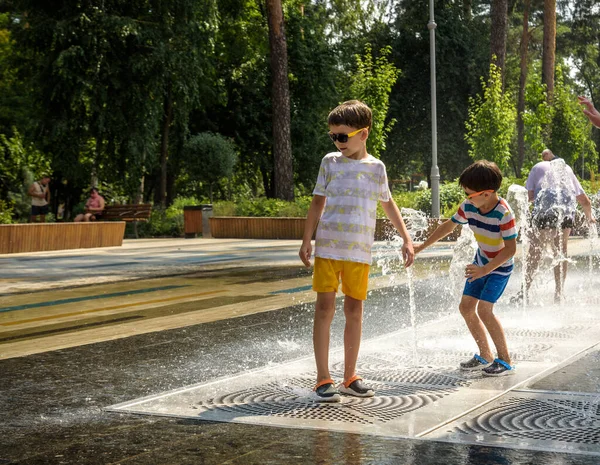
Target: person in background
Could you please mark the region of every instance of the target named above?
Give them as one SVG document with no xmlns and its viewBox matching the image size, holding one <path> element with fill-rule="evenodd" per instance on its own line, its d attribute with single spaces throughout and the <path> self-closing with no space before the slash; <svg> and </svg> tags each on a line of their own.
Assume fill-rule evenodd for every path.
<svg viewBox="0 0 600 465">
<path fill-rule="evenodd" d="M 46 220 L 46 216 L 49 211 L 50 193 L 49 188 L 50 176 L 44 175 L 41 179 L 33 183 L 28 190 L 28 194 L 31 198 L 31 211 L 30 222 L 33 223 L 39 222 L 43 224 Z"/>
<path fill-rule="evenodd" d="M 76 216 L 74 222 L 82 222 L 97 221 L 101 219 L 103 210 L 105 206 L 105 202 L 104 198 L 100 195 L 97 188 L 92 188 L 90 192 L 90 196 L 85 205 L 85 212 Z"/>
<path fill-rule="evenodd" d="M 545 149 L 542 153 L 542 161 L 533 166 L 530 172 L 525 185 L 528 191 L 528 198 L 534 205 L 532 213 L 532 226 L 529 250 L 527 257 L 527 274 L 525 278 L 525 292 L 529 291 L 544 249 L 550 244 L 555 259 L 562 252 L 563 257 L 567 257 L 567 249 L 568 239 L 574 224 L 576 209 L 576 201 L 580 204 L 589 223 L 595 223 L 592 213 L 591 202 L 572 170 L 561 158 L 555 156 L 550 149 Z M 564 284 L 567 272 L 567 260 L 562 260 L 554 267 L 555 285 L 555 302 L 562 300 Z M 518 293 L 517 299 L 522 299 L 522 293 Z"/>
</svg>

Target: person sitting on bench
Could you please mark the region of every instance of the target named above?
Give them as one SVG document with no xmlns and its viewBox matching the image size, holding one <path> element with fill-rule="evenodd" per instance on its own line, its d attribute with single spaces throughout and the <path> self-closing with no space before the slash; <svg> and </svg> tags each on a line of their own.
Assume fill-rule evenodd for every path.
<svg viewBox="0 0 600 465">
<path fill-rule="evenodd" d="M 98 189 L 94 187 L 91 189 L 90 196 L 85 205 L 85 212 L 76 216 L 74 222 L 82 222 L 97 221 L 101 219 L 103 210 L 105 206 L 105 202 L 104 198 L 100 195 Z"/>
</svg>

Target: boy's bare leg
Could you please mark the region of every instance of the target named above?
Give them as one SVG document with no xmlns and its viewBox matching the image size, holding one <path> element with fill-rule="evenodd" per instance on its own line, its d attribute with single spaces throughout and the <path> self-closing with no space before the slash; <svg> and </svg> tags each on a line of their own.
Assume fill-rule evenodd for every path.
<svg viewBox="0 0 600 465">
<path fill-rule="evenodd" d="M 479 300 L 470 296 L 463 295 L 459 307 L 461 314 L 466 322 L 467 326 L 479 348 L 479 355 L 490 362 L 494 357 L 490 347 L 484 325 L 478 315 L 477 308 Z"/>
<path fill-rule="evenodd" d="M 490 335 L 495 346 L 499 358 L 509 364 L 511 364 L 511 361 L 507 346 L 505 334 L 502 326 L 499 320 L 493 312 L 494 303 L 485 301 L 480 301 L 479 303 L 477 312 L 480 318 Z"/>
<path fill-rule="evenodd" d="M 344 380 L 348 380 L 356 374 L 356 367 L 362 334 L 363 301 L 355 299 L 349 296 L 345 296 L 344 305 L 345 320 L 344 341 L 344 352 L 345 356 L 344 373 Z"/>
<path fill-rule="evenodd" d="M 315 310 L 313 333 L 313 341 L 315 357 L 317 369 L 317 382 L 329 379 L 330 377 L 328 362 L 330 335 L 330 326 L 335 313 L 335 292 L 318 292 Z"/>
</svg>

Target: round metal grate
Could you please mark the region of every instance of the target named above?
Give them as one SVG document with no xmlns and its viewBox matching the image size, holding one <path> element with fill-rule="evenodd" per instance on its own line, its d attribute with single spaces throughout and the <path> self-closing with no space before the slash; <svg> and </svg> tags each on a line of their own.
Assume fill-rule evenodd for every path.
<svg viewBox="0 0 600 465">
<path fill-rule="evenodd" d="M 289 379 L 284 382 L 271 382 L 218 396 L 194 405 L 194 409 L 202 409 L 213 412 L 219 411 L 238 416 L 272 416 L 301 419 L 369 424 L 394 420 L 403 414 L 428 405 L 454 392 L 460 387 L 470 382 L 466 379 L 444 374 L 411 369 L 392 370 L 388 367 L 384 376 L 372 367 L 373 375 L 364 376 L 378 394 L 373 398 L 356 398 L 345 396 L 341 404 L 318 404 L 313 402 L 312 388 L 314 383 L 314 375 L 309 374 Z M 363 368 L 366 375 L 369 371 Z"/>
<path fill-rule="evenodd" d="M 478 434 L 488 434 L 502 437 L 525 438 L 540 440 L 556 441 L 591 444 L 596 445 L 600 444 L 600 410 L 594 398 L 587 401 L 572 401 L 564 399 L 546 398 L 530 398 L 512 397 L 494 408 L 459 426 L 453 432 L 473 435 Z"/>
</svg>

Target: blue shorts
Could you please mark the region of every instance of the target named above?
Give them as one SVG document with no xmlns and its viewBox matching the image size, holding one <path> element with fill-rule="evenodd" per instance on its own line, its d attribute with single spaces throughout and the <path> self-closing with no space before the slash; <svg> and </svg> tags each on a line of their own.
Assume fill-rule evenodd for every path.
<svg viewBox="0 0 600 465">
<path fill-rule="evenodd" d="M 489 274 L 471 282 L 467 281 L 464 288 L 463 295 L 471 296 L 477 299 L 492 303 L 496 303 L 503 293 L 507 285 L 510 275 Z"/>
</svg>

